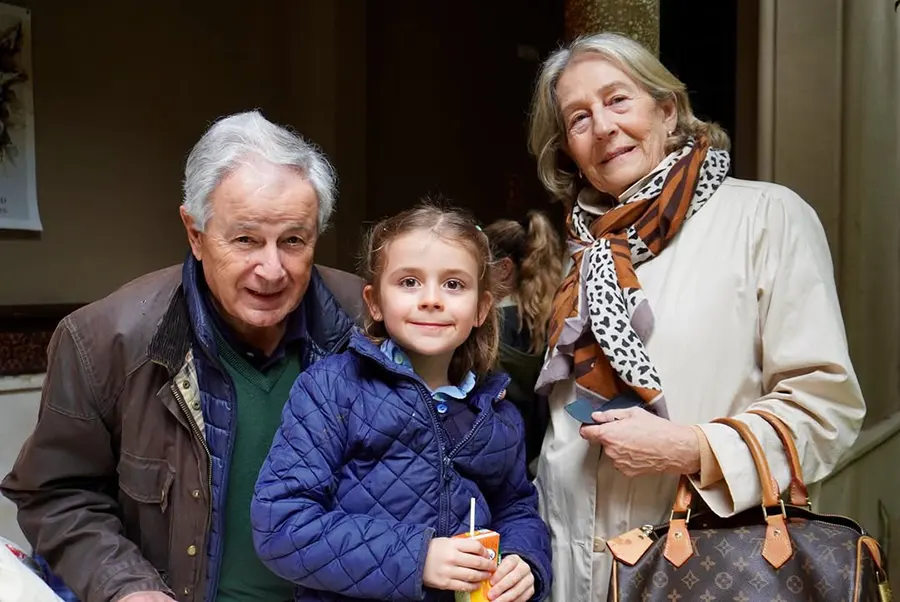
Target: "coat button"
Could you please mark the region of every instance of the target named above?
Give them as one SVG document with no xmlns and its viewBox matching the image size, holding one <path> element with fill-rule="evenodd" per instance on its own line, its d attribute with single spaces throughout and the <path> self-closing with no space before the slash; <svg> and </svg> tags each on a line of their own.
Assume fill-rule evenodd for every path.
<svg viewBox="0 0 900 602">
<path fill-rule="evenodd" d="M 199 489 L 195 489 L 191 491 L 191 497 L 195 499 L 199 499 L 201 495 L 201 493 Z"/>
<path fill-rule="evenodd" d="M 199 410 L 200 408 L 200 403 L 196 401 L 193 401 L 191 404 L 191 408 L 194 410 Z"/>
<path fill-rule="evenodd" d="M 596 536 L 593 540 L 593 552 L 598 553 L 604 553 L 607 549 L 606 545 L 606 541 L 602 538 Z"/>
<path fill-rule="evenodd" d="M 197 549 L 195 545 L 190 545 L 187 549 L 186 551 L 188 555 L 192 557 L 196 555 L 197 553 Z"/>
<path fill-rule="evenodd" d="M 191 592 L 191 588 L 190 587 L 186 587 L 183 589 L 183 593 L 185 596 L 189 596 Z"/>
<path fill-rule="evenodd" d="M 186 390 L 189 389 L 190 389 L 190 382 L 187 380 L 183 380 L 181 383 L 182 388 Z"/>
</svg>

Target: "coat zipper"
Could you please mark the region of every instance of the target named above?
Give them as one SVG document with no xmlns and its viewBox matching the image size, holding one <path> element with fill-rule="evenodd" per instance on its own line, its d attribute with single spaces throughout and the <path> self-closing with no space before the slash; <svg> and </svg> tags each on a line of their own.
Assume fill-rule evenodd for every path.
<svg viewBox="0 0 900 602">
<path fill-rule="evenodd" d="M 211 453 L 208 447 L 207 443 L 188 408 L 186 403 L 178 387 L 172 382 L 170 386 L 177 403 L 185 416 L 190 426 L 191 431 L 201 444 L 206 454 L 207 464 L 207 482 L 208 488 L 207 493 L 211 497 L 212 487 L 212 466 Z M 211 504 L 207 513 L 207 529 L 208 531 L 211 514 Z"/>
<path fill-rule="evenodd" d="M 421 383 L 413 380 L 415 386 L 427 408 L 432 422 L 433 427 L 438 439 L 440 458 L 440 476 L 441 484 L 440 495 L 439 518 L 438 528 L 436 536 L 441 537 L 448 537 L 447 533 L 449 529 L 448 521 L 449 507 L 449 502 L 446 491 L 449 478 L 447 471 L 449 467 L 450 458 L 445 454 L 446 447 L 441 426 L 435 410 L 432 403 L 433 399 L 430 394 Z"/>
<path fill-rule="evenodd" d="M 441 459 L 440 473 L 441 483 L 440 516 L 437 536 L 449 537 L 449 504 L 447 489 L 450 476 L 449 472 L 452 459 L 474 436 L 486 420 L 488 416 L 487 409 L 481 414 L 463 438 L 449 453 L 445 454 L 446 447 L 443 430 L 433 405 L 433 396 L 419 383 L 414 381 L 422 399 L 428 408 L 434 429 L 438 436 Z"/>
</svg>

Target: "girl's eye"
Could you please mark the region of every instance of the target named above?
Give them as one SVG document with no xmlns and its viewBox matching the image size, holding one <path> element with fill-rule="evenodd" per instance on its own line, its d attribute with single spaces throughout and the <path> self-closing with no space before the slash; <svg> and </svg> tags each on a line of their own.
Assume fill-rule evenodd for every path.
<svg viewBox="0 0 900 602">
<path fill-rule="evenodd" d="M 415 278 L 408 277 L 401 280 L 400 285 L 403 287 L 411 288 L 416 286 L 417 282 Z"/>
<path fill-rule="evenodd" d="M 466 286 L 459 280 L 452 279 L 454 280 L 448 280 L 445 286 L 451 290 L 461 290 Z"/>
</svg>

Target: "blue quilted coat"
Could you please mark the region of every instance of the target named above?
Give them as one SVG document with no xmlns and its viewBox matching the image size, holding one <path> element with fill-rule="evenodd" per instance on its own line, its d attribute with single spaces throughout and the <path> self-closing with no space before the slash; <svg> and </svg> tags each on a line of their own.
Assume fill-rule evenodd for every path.
<svg viewBox="0 0 900 602">
<path fill-rule="evenodd" d="M 492 376 L 479 383 L 469 399 L 480 409 L 472 429 L 452 449 L 440 425 L 428 388 L 411 370 L 393 363 L 361 333 L 355 333 L 347 352 L 321 360 L 299 376 L 285 407 L 282 425 L 261 471 L 250 511 L 256 550 L 263 562 L 275 573 L 298 584 L 295 601 L 396 600 L 453 601 L 453 593 L 423 587 L 423 569 L 430 539 L 467 532 L 470 498 L 476 498 L 477 528 L 490 528 L 500 533 L 501 556 L 516 554 L 529 563 L 536 580 L 534 600 L 542 600 L 551 589 L 549 531 L 537 513 L 537 493 L 527 477 L 522 421 L 513 404 L 500 398 L 508 380 L 505 376 Z"/>
</svg>

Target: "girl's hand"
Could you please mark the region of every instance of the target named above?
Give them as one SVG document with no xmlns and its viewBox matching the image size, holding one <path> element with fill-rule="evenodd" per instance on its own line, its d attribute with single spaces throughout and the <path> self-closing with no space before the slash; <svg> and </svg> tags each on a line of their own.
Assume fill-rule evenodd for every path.
<svg viewBox="0 0 900 602">
<path fill-rule="evenodd" d="M 426 558 L 423 576 L 424 585 L 436 589 L 454 591 L 476 591 L 482 582 L 489 579 L 497 567 L 493 561 L 489 559 L 488 552 L 478 540 L 467 538 L 433 538 L 430 543 Z"/>
<path fill-rule="evenodd" d="M 491 579 L 492 587 L 488 596 L 493 602 L 527 602 L 534 594 L 534 586 L 535 580 L 529 565 L 517 555 L 504 556 Z"/>
</svg>

